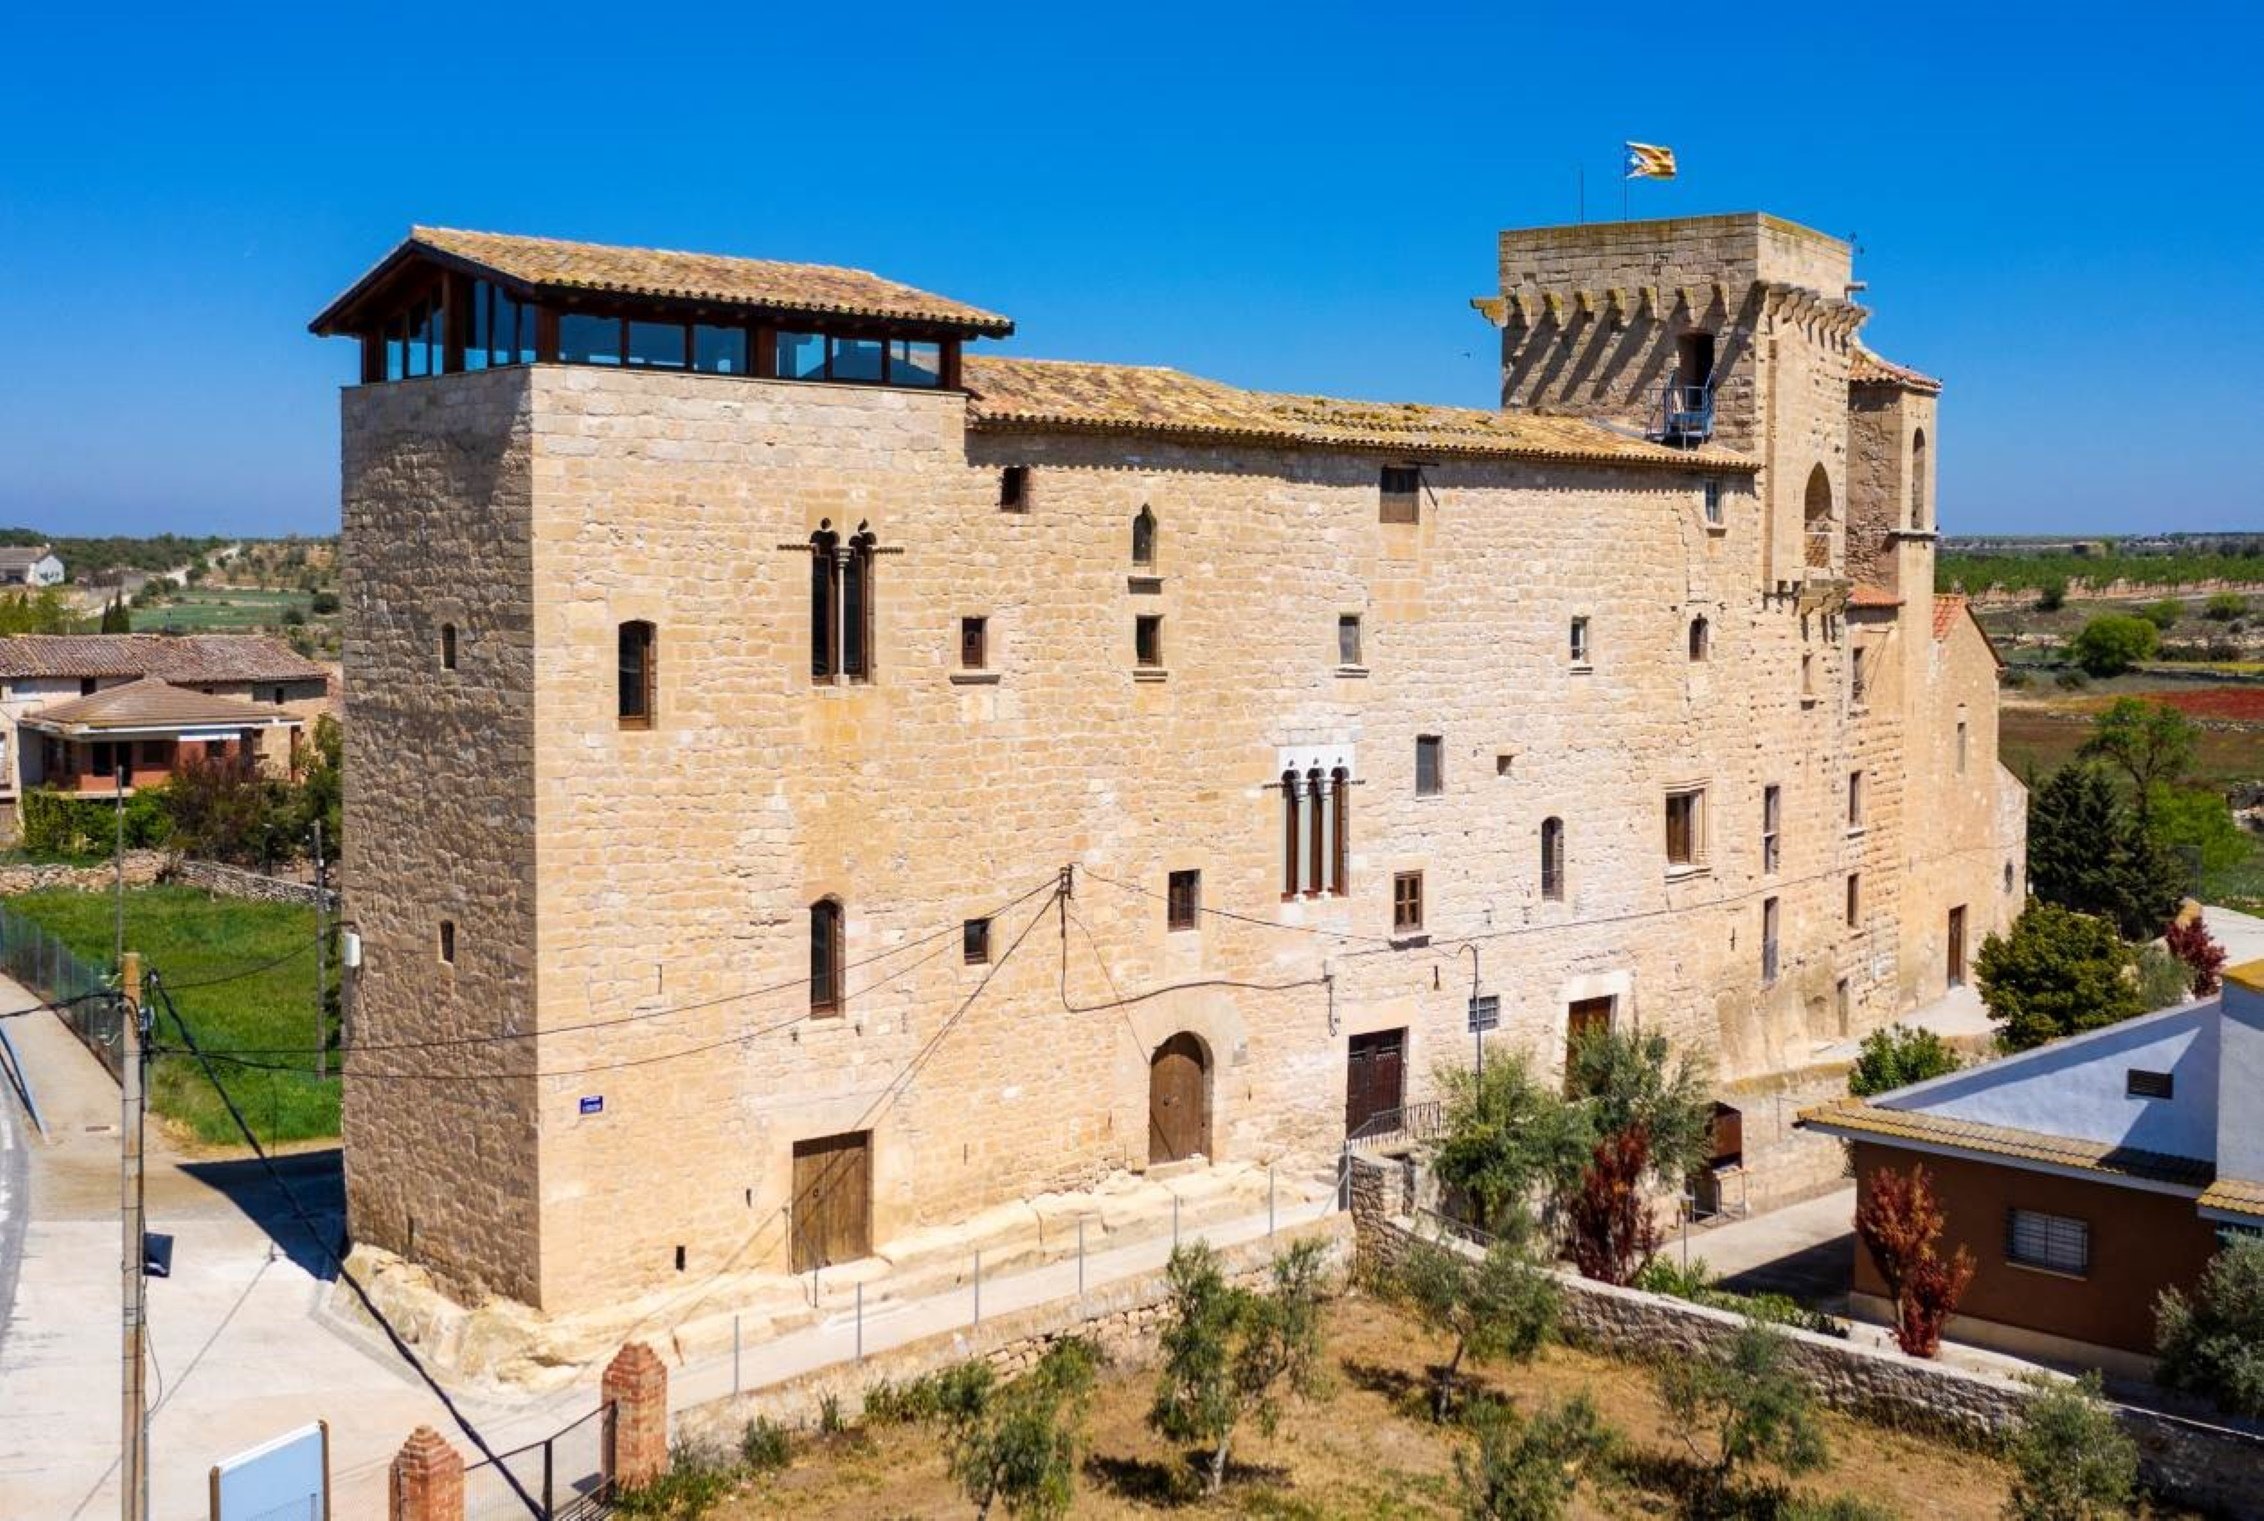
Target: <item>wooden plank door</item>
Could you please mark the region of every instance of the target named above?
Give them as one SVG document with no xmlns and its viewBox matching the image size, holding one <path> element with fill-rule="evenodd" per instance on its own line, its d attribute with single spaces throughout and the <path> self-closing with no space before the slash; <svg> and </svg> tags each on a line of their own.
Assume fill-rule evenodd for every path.
<svg viewBox="0 0 2264 1521">
<path fill-rule="evenodd" d="M 792 1270 L 798 1272 L 855 1260 L 871 1255 L 871 1193 L 870 1132 L 858 1132 L 796 1142 L 793 1149 Z"/>
<path fill-rule="evenodd" d="M 1960 987 L 1966 982 L 1966 907 L 1961 905 L 1948 910 L 1947 979 L 1950 987 Z"/>
<path fill-rule="evenodd" d="M 1406 1030 L 1402 1028 L 1350 1037 L 1347 1060 L 1346 1137 L 1358 1136 L 1366 1124 L 1376 1116 L 1399 1110 L 1403 1104 L 1404 1065 Z"/>
<path fill-rule="evenodd" d="M 1209 1153 L 1208 1075 L 1204 1048 L 1194 1035 L 1184 1032 L 1174 1035 L 1156 1049 L 1151 1059 L 1150 1126 L 1150 1163 L 1169 1163 Z"/>
<path fill-rule="evenodd" d="M 1582 1041 L 1591 1033 L 1610 1030 L 1616 1000 L 1612 996 L 1575 1000 L 1568 1006 L 1565 1053 L 1565 1087 L 1568 1096 L 1576 1097 L 1576 1073 L 1574 1059 Z"/>
</svg>

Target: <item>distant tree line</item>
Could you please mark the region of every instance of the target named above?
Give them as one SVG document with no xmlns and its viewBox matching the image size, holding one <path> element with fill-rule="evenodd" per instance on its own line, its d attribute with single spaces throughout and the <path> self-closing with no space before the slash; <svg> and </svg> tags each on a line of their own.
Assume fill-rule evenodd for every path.
<svg viewBox="0 0 2264 1521">
<path fill-rule="evenodd" d="M 2119 580 L 2147 586 L 2178 587 L 2211 580 L 2264 581 L 2264 543 L 2250 543 L 2235 551 L 2182 551 L 2158 554 L 2135 554 L 2112 550 L 2086 556 L 2064 551 L 1995 554 L 1943 553 L 1936 557 L 1936 588 L 1944 592 L 1957 587 L 1976 594 L 1996 585 L 2009 590 L 2039 591 L 2056 583 L 2062 587 L 2079 580 L 2097 588 Z"/>
</svg>

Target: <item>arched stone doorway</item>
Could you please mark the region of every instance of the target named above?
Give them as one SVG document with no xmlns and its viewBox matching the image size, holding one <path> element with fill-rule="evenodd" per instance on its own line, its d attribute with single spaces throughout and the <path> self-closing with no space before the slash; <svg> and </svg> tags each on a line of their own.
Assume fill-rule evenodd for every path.
<svg viewBox="0 0 2264 1521">
<path fill-rule="evenodd" d="M 1820 463 L 1813 468 L 1805 489 L 1804 505 L 1805 563 L 1810 568 L 1827 569 L 1831 566 L 1834 510 L 1832 485 L 1824 466 Z"/>
<path fill-rule="evenodd" d="M 1167 1038 L 1151 1055 L 1149 1077 L 1149 1162 L 1153 1165 L 1211 1156 L 1210 1054 L 1200 1037 L 1183 1030 Z"/>
</svg>

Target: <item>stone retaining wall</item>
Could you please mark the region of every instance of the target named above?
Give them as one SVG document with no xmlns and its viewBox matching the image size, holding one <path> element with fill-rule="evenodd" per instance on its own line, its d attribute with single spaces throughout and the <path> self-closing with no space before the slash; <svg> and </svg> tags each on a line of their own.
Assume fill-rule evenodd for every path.
<svg viewBox="0 0 2264 1521">
<path fill-rule="evenodd" d="M 746 1424 L 760 1416 L 791 1427 L 815 1427 L 826 1398 L 836 1399 L 843 1419 L 860 1416 L 867 1392 L 883 1380 L 900 1384 L 974 1358 L 984 1359 L 1003 1375 L 1011 1376 L 1032 1367 L 1054 1343 L 1072 1334 L 1092 1339 L 1110 1363 L 1138 1368 L 1150 1365 L 1166 1309 L 1169 1281 L 1161 1268 L 1091 1289 L 1080 1299 L 1067 1299 L 1003 1314 L 976 1327 L 940 1334 L 868 1355 L 861 1363 L 842 1363 L 678 1411 L 674 1433 L 679 1439 L 735 1444 Z M 1339 1213 L 1269 1241 L 1260 1238 L 1219 1252 L 1231 1282 L 1256 1283 L 1263 1280 L 1276 1253 L 1302 1238 L 1322 1239 L 1330 1272 L 1340 1274 L 1350 1265 L 1353 1232 L 1347 1217 Z"/>
<path fill-rule="evenodd" d="M 2009 1377 L 1970 1371 L 1809 1332 L 1787 1329 L 1795 1366 L 1825 1404 L 1864 1420 L 1896 1429 L 1915 1429 L 1982 1446 L 1994 1446 L 2014 1426 L 2033 1390 Z M 2237 1521 L 2264 1521 L 2264 1437 L 2118 1404 L 2117 1419 L 2140 1446 L 2142 1481 L 2159 1496 Z M 1561 1274 L 1568 1338 L 1631 1361 L 1704 1353 L 1734 1335 L 1742 1321 L 1734 1313 Z M 1386 1269 L 1415 1234 L 1403 1178 L 1395 1170 L 1354 1159 L 1350 1186 L 1358 1268 L 1363 1274 Z"/>
<path fill-rule="evenodd" d="M 163 879 L 179 885 L 195 887 L 220 895 L 234 898 L 315 906 L 319 903 L 335 914 L 339 909 L 339 894 L 334 890 L 316 888 L 313 884 L 265 875 L 219 863 L 182 857 L 175 859 Z"/>
<path fill-rule="evenodd" d="M 115 864 L 106 862 L 99 865 L 76 866 L 56 863 L 0 865 L 0 896 L 59 889 L 78 891 L 111 891 L 119 878 Z M 134 850 L 124 853 L 124 881 L 129 888 L 145 888 L 164 878 L 170 858 L 166 852 L 154 850 Z"/>
</svg>

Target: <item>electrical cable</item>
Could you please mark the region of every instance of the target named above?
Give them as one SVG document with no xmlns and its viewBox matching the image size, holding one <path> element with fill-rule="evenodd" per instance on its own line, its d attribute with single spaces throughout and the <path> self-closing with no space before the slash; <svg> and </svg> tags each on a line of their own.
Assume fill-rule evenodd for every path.
<svg viewBox="0 0 2264 1521">
<path fill-rule="evenodd" d="M 535 1500 L 417 1356 L 361 1283 L 350 1271 L 269 1156 L 211 1064 L 198 1049 L 193 1033 L 173 1002 L 171 992 L 153 970 L 148 979 L 180 1033 L 188 1053 L 200 1061 L 206 1077 L 265 1172 L 315 1246 L 382 1331 L 393 1348 L 413 1369 L 469 1440 L 527 1507 L 530 1515 L 541 1521 L 545 1509 Z"/>
</svg>

